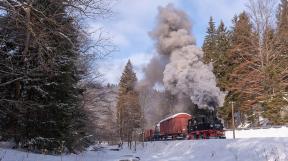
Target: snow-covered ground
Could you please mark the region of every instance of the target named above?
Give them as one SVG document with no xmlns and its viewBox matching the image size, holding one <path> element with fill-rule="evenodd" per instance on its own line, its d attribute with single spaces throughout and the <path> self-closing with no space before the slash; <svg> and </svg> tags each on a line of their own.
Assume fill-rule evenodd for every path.
<svg viewBox="0 0 288 161">
<path fill-rule="evenodd" d="M 140 157 L 141 161 L 217 161 L 288 161 L 288 127 L 283 127 L 281 128 L 249 130 L 240 130 L 236 131 L 236 138 L 242 138 L 240 139 L 236 139 L 196 140 L 168 141 L 146 142 L 143 147 L 139 144 L 136 152 L 130 150 L 126 147 L 119 151 L 113 151 L 109 149 L 117 147 L 104 146 L 103 150 L 97 151 L 88 151 L 78 155 L 71 154 L 71 155 L 56 156 L 35 154 L 13 150 L 10 149 L 0 144 L 0 161 L 117 161 L 125 155 L 132 155 Z M 226 132 L 227 138 L 232 138 L 232 132 Z"/>
<path fill-rule="evenodd" d="M 139 145 L 136 153 L 125 148 L 120 151 L 113 151 L 106 149 L 102 151 L 88 151 L 78 155 L 52 156 L 27 153 L 8 149 L 0 149 L 0 160 L 3 161 L 118 161 L 121 156 L 131 154 L 140 157 L 142 161 L 208 161 L 288 161 L 288 138 L 261 138 L 257 139 L 240 139 L 232 140 L 234 139 L 202 140 L 193 141 L 189 140 L 177 141 L 153 142 L 145 143 L 144 148 L 140 145 Z"/>
<path fill-rule="evenodd" d="M 260 129 L 239 130 L 235 130 L 235 137 L 238 138 L 252 138 L 275 137 L 288 137 L 288 127 L 283 126 L 283 127 L 276 128 Z M 228 130 L 225 132 L 226 138 L 230 139 L 233 138 L 233 132 L 230 130 Z"/>
</svg>

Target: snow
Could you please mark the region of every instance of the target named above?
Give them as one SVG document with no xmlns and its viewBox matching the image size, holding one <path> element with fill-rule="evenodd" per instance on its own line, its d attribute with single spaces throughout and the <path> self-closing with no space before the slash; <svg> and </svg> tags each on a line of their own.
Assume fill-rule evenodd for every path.
<svg viewBox="0 0 288 161">
<path fill-rule="evenodd" d="M 9 149 L 0 149 L 0 160 L 5 161 L 117 161 L 121 158 L 126 155 L 136 156 L 140 157 L 141 161 L 186 161 L 190 160 L 197 161 L 288 161 L 288 138 L 255 138 L 253 139 L 237 139 L 199 140 L 166 141 L 145 143 L 144 148 L 139 144 L 136 152 L 129 150 L 125 147 L 120 151 L 112 151 L 106 148 L 101 151 L 88 151 L 78 155 L 70 154 L 72 155 L 57 156 L 33 154 Z"/>
<path fill-rule="evenodd" d="M 283 127 L 274 128 L 262 129 L 252 129 L 244 130 L 246 129 L 240 130 L 235 130 L 235 137 L 238 138 L 255 138 L 272 137 L 288 137 L 288 127 L 283 126 Z M 233 138 L 233 134 L 232 130 L 228 130 L 224 132 L 226 133 L 225 134 L 227 139 L 232 138 Z"/>
<path fill-rule="evenodd" d="M 34 154 L 23 151 L 12 150 L 10 145 L 6 143 L 0 143 L 0 160 L 3 161 L 118 161 L 126 156 L 131 156 L 140 157 L 141 161 L 191 161 L 189 160 L 198 161 L 288 161 L 288 127 L 282 127 L 278 128 L 263 129 L 247 130 L 236 130 L 236 139 L 229 139 L 232 135 L 232 131 L 227 131 L 226 134 L 228 139 L 195 140 L 167 141 L 145 142 L 144 148 L 140 142 L 137 147 L 137 151 L 129 150 L 125 145 L 121 151 L 114 151 L 118 146 L 114 146 L 100 145 L 103 147 L 96 151 L 89 151 L 93 149 L 93 147 L 78 155 L 73 154 L 60 156 Z"/>
</svg>

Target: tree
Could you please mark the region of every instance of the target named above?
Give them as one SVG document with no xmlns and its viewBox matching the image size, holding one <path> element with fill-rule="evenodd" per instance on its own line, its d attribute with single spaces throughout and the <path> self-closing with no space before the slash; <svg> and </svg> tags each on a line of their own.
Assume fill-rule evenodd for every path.
<svg viewBox="0 0 288 161">
<path fill-rule="evenodd" d="M 234 24 L 232 33 L 231 38 L 231 47 L 227 51 L 226 55 L 227 53 L 226 72 L 227 74 L 225 88 L 228 92 L 224 106 L 220 110 L 220 115 L 226 120 L 231 120 L 231 108 L 229 102 L 232 101 L 236 101 L 237 105 L 242 116 L 242 123 L 245 119 L 244 116 L 250 109 L 250 104 L 247 105 L 247 103 L 253 103 L 249 100 L 254 100 L 250 94 L 243 92 L 247 89 L 250 89 L 247 83 L 251 77 L 249 73 L 253 64 L 252 58 L 256 53 L 255 49 L 253 45 L 256 39 L 252 30 L 252 26 L 249 18 L 247 14 L 244 12 L 239 15 L 239 17 L 234 19 Z"/>
<path fill-rule="evenodd" d="M 283 106 L 278 103 L 284 95 L 283 88 L 285 89 L 285 75 L 287 67 L 287 61 L 281 52 L 281 47 L 277 49 L 281 45 L 274 42 L 280 42 L 274 32 L 273 25 L 274 4 L 272 0 L 258 1 L 260 0 L 250 0 L 248 7 L 249 10 L 248 14 L 241 14 L 234 28 L 232 44 L 231 50 L 229 52 L 230 59 L 234 61 L 231 65 L 233 66 L 229 79 L 229 91 L 233 93 L 239 104 L 240 111 L 250 122 L 254 126 L 259 126 L 259 119 L 257 115 L 261 115 L 269 119 L 271 124 L 279 123 L 280 113 Z"/>
<path fill-rule="evenodd" d="M 213 21 L 213 17 L 210 17 L 208 29 L 207 27 L 207 36 L 206 34 L 205 39 L 202 48 L 204 52 L 204 56 L 203 59 L 205 63 L 209 63 L 212 62 L 212 63 L 216 60 L 213 58 L 217 57 L 215 48 L 216 50 L 216 42 L 215 37 L 216 39 L 216 33 L 215 22 Z"/>
<path fill-rule="evenodd" d="M 217 57 L 215 57 L 215 60 L 213 64 L 213 71 L 217 79 L 217 83 L 220 88 L 224 91 L 225 91 L 227 83 L 228 68 L 229 68 L 227 53 L 229 48 L 231 47 L 231 40 L 229 31 L 227 31 L 227 29 L 225 26 L 223 21 L 221 21 L 220 24 L 217 29 L 216 34 L 215 40 L 216 42 L 216 49 Z"/>
<path fill-rule="evenodd" d="M 281 17 L 286 14 L 285 7 L 287 11 L 287 1 L 282 1 L 280 9 L 278 15 L 278 21 L 276 29 L 276 33 L 274 28 L 275 4 L 276 4 L 274 0 L 266 0 L 262 1 L 258 0 L 250 0 L 249 9 L 250 16 L 252 20 L 255 32 L 257 34 L 258 44 L 255 44 L 255 48 L 258 48 L 257 53 L 254 58 L 258 65 L 254 73 L 256 73 L 260 76 L 262 76 L 258 78 L 259 85 L 259 89 L 261 89 L 261 94 L 257 97 L 257 101 L 264 103 L 259 103 L 263 109 L 263 116 L 269 119 L 270 124 L 279 124 L 279 122 L 284 122 L 281 116 L 283 109 L 287 107 L 287 101 L 285 101 L 285 88 L 287 88 L 287 54 L 285 54 L 285 49 L 287 52 L 287 47 L 280 44 L 285 44 L 285 40 L 282 35 L 285 35 L 285 32 L 281 32 L 283 26 L 285 26 L 285 20 L 281 22 Z"/>
<path fill-rule="evenodd" d="M 222 56 L 218 53 L 217 48 L 217 31 L 215 26 L 215 22 L 213 21 L 213 17 L 210 17 L 206 34 L 202 48 L 202 49 L 204 53 L 203 59 L 204 63 L 209 64 L 212 66 L 213 66 L 213 71 L 217 78 L 219 84 L 219 77 L 220 75 L 219 70 L 220 64 L 219 58 Z M 191 111 L 193 115 L 194 114 L 198 114 L 202 113 L 204 116 L 207 112 L 208 113 L 209 110 L 197 110 L 199 109 L 195 107 L 194 110 Z"/>
<path fill-rule="evenodd" d="M 286 109 L 288 105 L 287 97 L 286 95 L 288 91 L 288 74 L 287 69 L 288 65 L 288 47 L 287 49 L 288 41 L 287 37 L 288 33 L 288 2 L 285 0 L 281 0 L 278 10 L 277 15 L 277 25 L 276 30 L 273 35 L 268 32 L 266 40 L 264 44 L 270 44 L 270 52 L 272 53 L 268 60 L 270 60 L 269 70 L 266 70 L 269 75 L 270 79 L 273 78 L 274 82 L 271 87 L 273 87 L 273 91 L 268 98 L 264 103 L 264 109 L 263 116 L 269 119 L 270 123 L 278 125 L 280 124 L 284 124 L 288 122 L 288 113 Z"/>
<path fill-rule="evenodd" d="M 116 112 L 116 108 L 118 92 L 118 87 L 113 85 L 108 84 L 107 86 L 104 86 L 98 83 L 90 83 L 85 85 L 86 89 L 83 95 L 83 106 L 85 110 L 89 113 L 88 117 L 89 123 L 90 121 L 89 127 L 90 133 L 94 135 L 92 139 L 98 142 L 107 141 L 109 142 L 107 143 L 115 143 L 118 141 L 117 139 L 117 135 Z"/>
<path fill-rule="evenodd" d="M 228 63 L 230 67 L 227 68 L 228 76 L 228 93 L 225 104 L 223 108 L 221 108 L 221 115 L 228 119 L 230 116 L 230 106 L 227 101 L 228 100 L 232 100 L 236 101 L 236 107 L 238 107 L 241 114 L 242 123 L 247 120 L 251 123 L 252 126 L 259 126 L 259 116 L 261 116 L 268 119 L 270 124 L 281 124 L 285 123 L 284 118 L 287 118 L 287 113 L 285 114 L 284 110 L 287 106 L 287 101 L 285 101 L 287 86 L 287 58 L 285 50 L 287 50 L 287 44 L 284 43 L 288 36 L 283 36 L 287 32 L 284 28 L 286 20 L 282 21 L 287 9 L 287 1 L 282 1 L 279 8 L 277 16 L 278 18 L 276 30 L 275 31 L 273 18 L 275 11 L 275 4 L 273 0 L 266 0 L 262 1 L 258 0 L 249 0 L 248 12 L 242 14 L 233 20 L 234 24 L 232 34 L 232 45 L 228 52 Z"/>
<path fill-rule="evenodd" d="M 214 23 L 211 18 L 209 22 L 209 25 L 207 33 L 208 34 L 205 38 L 203 47 L 204 55 L 204 61 L 207 63 L 211 63 L 212 66 L 213 64 L 213 72 L 215 75 L 217 79 L 217 84 L 224 92 L 227 88 L 228 82 L 228 76 L 229 72 L 231 69 L 229 63 L 227 52 L 231 45 L 231 37 L 229 32 L 226 28 L 222 20 L 220 24 L 216 30 L 215 27 Z M 223 111 L 224 108 L 220 108 L 220 115 L 223 119 L 224 118 Z M 208 113 L 208 111 L 205 112 Z"/>
<path fill-rule="evenodd" d="M 103 10 L 101 5 L 104 1 L 80 1 L 76 0 L 71 1 L 35 0 L 5 0 L 0 2 L 0 69 L 0 128 L 1 134 L 6 139 L 13 139 L 23 147 L 40 152 L 44 150 L 56 153 L 62 152 L 65 147 L 71 152 L 75 152 L 81 150 L 85 147 L 84 141 L 89 135 L 86 126 L 87 125 L 86 114 L 81 105 L 81 99 L 82 89 L 77 86 L 84 72 L 78 68 L 78 64 L 81 57 L 89 55 L 85 47 L 86 43 L 85 35 L 82 31 L 75 14 L 80 13 L 84 13 L 93 8 L 101 14 Z"/>
<path fill-rule="evenodd" d="M 276 33 L 274 39 L 276 39 L 275 41 L 275 45 L 274 47 L 277 55 L 279 55 L 278 63 L 280 64 L 280 68 L 282 69 L 281 78 L 282 85 L 281 88 L 285 89 L 285 93 L 286 92 L 288 91 L 288 74 L 287 70 L 284 69 L 287 68 L 288 58 L 288 47 L 287 49 L 288 41 L 288 2 L 285 0 L 281 0 L 281 2 L 279 5 L 279 7 L 277 17 L 277 24 Z"/>
<path fill-rule="evenodd" d="M 138 92 L 136 92 L 135 87 L 137 80 L 136 75 L 133 70 L 132 64 L 131 64 L 130 60 L 129 60 L 126 65 L 120 80 L 119 87 L 119 93 L 117 107 L 117 120 L 119 127 L 119 132 L 121 141 L 125 141 L 124 140 L 128 141 L 128 144 L 131 149 L 132 143 L 132 137 L 135 132 L 139 129 L 140 129 L 141 119 L 142 117 L 140 104 L 139 103 Z"/>
</svg>

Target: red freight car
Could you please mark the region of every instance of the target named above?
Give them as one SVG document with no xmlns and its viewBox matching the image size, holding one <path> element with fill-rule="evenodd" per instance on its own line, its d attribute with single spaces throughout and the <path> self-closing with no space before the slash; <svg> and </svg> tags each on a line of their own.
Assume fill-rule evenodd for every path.
<svg viewBox="0 0 288 161">
<path fill-rule="evenodd" d="M 165 139 L 171 138 L 172 139 L 181 138 L 185 138 L 187 134 L 187 130 L 188 120 L 192 118 L 193 117 L 189 114 L 185 113 L 178 113 L 165 119 L 159 122 L 160 126 L 160 138 Z"/>
<path fill-rule="evenodd" d="M 146 129 L 144 132 L 144 141 L 152 141 L 154 137 L 154 130 L 152 129 Z"/>
</svg>

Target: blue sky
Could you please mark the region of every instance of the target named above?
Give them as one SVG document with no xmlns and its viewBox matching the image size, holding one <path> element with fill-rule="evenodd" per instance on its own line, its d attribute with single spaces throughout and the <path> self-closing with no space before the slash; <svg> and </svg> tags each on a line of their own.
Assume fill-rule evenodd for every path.
<svg viewBox="0 0 288 161">
<path fill-rule="evenodd" d="M 153 45 L 154 43 L 149 37 L 148 32 L 152 30 L 155 25 L 158 10 L 156 9 L 160 6 L 165 6 L 170 3 L 174 4 L 178 8 L 185 11 L 191 20 L 193 33 L 197 41 L 197 45 L 201 48 L 204 39 L 210 15 L 213 16 L 217 25 L 221 19 L 227 26 L 231 25 L 231 20 L 235 14 L 237 14 L 243 11 L 248 0 L 119 0 L 113 7 L 114 15 L 108 19 L 97 21 L 90 21 L 89 26 L 91 31 L 95 31 L 101 27 L 106 34 L 118 48 L 117 52 L 112 53 L 107 58 L 95 63 L 98 65 L 98 69 L 103 75 L 103 80 L 107 83 L 118 83 L 120 77 L 124 67 L 129 58 L 131 60 L 137 75 L 138 79 L 142 79 L 143 75 L 142 70 L 149 61 L 155 52 Z"/>
</svg>

